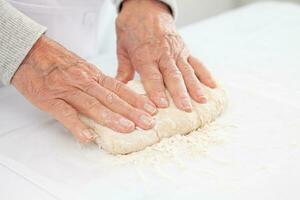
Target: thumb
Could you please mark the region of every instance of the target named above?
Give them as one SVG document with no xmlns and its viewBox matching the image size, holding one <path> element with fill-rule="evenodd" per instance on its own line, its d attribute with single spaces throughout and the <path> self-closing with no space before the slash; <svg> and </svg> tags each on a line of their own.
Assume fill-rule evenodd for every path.
<svg viewBox="0 0 300 200">
<path fill-rule="evenodd" d="M 122 82 L 126 83 L 134 78 L 134 70 L 133 66 L 132 66 L 130 61 L 126 55 L 122 54 L 118 54 L 118 68 L 117 72 L 116 79 Z"/>
</svg>

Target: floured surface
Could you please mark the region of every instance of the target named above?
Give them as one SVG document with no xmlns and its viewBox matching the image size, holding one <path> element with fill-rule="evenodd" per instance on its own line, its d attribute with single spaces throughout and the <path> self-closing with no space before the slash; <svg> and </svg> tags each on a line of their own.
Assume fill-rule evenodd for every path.
<svg viewBox="0 0 300 200">
<path fill-rule="evenodd" d="M 158 109 L 158 113 L 155 115 L 156 123 L 153 129 L 147 130 L 137 129 L 130 133 L 126 134 L 120 133 L 103 126 L 86 117 L 81 116 L 82 121 L 92 128 L 98 136 L 96 139 L 96 143 L 103 149 L 112 154 L 126 154 L 142 150 L 149 146 L 150 146 L 159 142 L 163 139 L 177 135 L 183 135 L 188 134 L 195 130 L 201 128 L 215 120 L 224 110 L 227 104 L 227 100 L 225 92 L 223 88 L 219 87 L 212 89 L 202 85 L 203 92 L 207 99 L 207 103 L 203 104 L 198 103 L 192 100 L 193 112 L 185 112 L 178 109 L 173 102 L 169 94 L 168 95 L 170 103 L 169 107 L 165 109 Z M 140 81 L 139 80 L 129 81 L 128 86 L 137 93 L 145 95 L 146 94 Z"/>
<path fill-rule="evenodd" d="M 232 125 L 229 125 L 214 123 L 214 122 L 189 133 L 188 135 L 176 135 L 169 138 L 164 138 L 158 143 L 146 148 L 142 151 L 126 155 L 120 155 L 112 158 L 112 163 L 119 165 L 125 165 L 132 164 L 138 166 L 146 166 L 159 165 L 164 163 L 173 162 L 181 166 L 184 165 L 184 159 L 193 159 L 206 154 L 210 148 L 216 145 L 220 145 L 226 143 L 226 141 L 230 139 L 231 135 L 229 132 L 236 126 Z"/>
<path fill-rule="evenodd" d="M 208 134 L 196 139 L 206 152 L 196 151 L 193 147 L 191 151 L 186 139 L 183 143 L 181 138 L 168 138 L 165 143 L 175 142 L 167 155 L 160 151 L 150 147 L 152 157 L 141 152 L 128 156 L 113 157 L 95 146 L 83 147 L 77 144 L 71 135 L 59 124 L 30 106 L 14 91 L 7 88 L 0 88 L 0 164 L 10 170 L 0 171 L 0 177 L 8 177 L 1 174 L 10 171 L 41 191 L 56 199 L 82 199 L 86 200 L 111 199 L 156 199 L 160 200 L 171 199 L 193 199 L 198 196 L 204 199 L 213 199 L 232 200 L 299 199 L 300 153 L 300 81 L 299 77 L 300 71 L 300 7 L 289 4 L 276 4 L 270 3 L 256 5 L 187 27 L 181 32 L 191 51 L 205 63 L 224 85 L 228 94 L 230 104 L 225 113 L 208 128 Z M 20 194 L 19 199 L 25 198 L 21 188 L 10 187 L 15 180 L 0 179 L 1 196 L 11 193 Z M 97 64 L 107 68 L 109 73 L 113 74 L 115 57 L 109 56 L 99 57 Z M 190 152 L 197 152 L 193 156 Z M 182 150 L 179 141 L 183 144 Z"/>
</svg>

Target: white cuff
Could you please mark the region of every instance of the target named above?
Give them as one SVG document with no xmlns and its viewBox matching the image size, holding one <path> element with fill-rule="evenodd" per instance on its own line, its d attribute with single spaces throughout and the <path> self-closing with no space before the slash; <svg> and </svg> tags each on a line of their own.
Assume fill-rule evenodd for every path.
<svg viewBox="0 0 300 200">
<path fill-rule="evenodd" d="M 168 5 L 171 10 L 171 12 L 175 20 L 177 18 L 178 12 L 176 0 L 158 0 Z M 122 3 L 123 0 L 112 0 L 113 2 L 116 6 L 118 12 L 120 11 L 120 7 Z"/>
</svg>

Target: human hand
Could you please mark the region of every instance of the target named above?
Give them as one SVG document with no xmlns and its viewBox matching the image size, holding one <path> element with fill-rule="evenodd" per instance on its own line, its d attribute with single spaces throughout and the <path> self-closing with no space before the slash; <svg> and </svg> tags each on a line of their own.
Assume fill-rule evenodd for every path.
<svg viewBox="0 0 300 200">
<path fill-rule="evenodd" d="M 101 73 L 96 67 L 77 56 L 46 36 L 42 36 L 36 43 L 27 56 L 13 77 L 12 83 L 29 101 L 42 110 L 50 114 L 59 121 L 77 137 L 81 142 L 88 142 L 94 139 L 94 133 L 85 125 L 79 120 L 79 112 L 91 118 L 101 124 L 120 132 L 130 132 L 134 130 L 136 125 L 143 129 L 149 129 L 155 124 L 150 114 L 154 114 L 156 111 L 155 105 L 146 97 L 135 93 L 122 83 Z"/>
<path fill-rule="evenodd" d="M 191 103 L 190 96 L 196 101 L 200 103 L 205 103 L 206 99 L 202 91 L 200 82 L 212 88 L 216 87 L 215 82 L 210 73 L 199 60 L 191 55 L 179 34 L 177 33 L 174 21 L 167 6 L 157 0 L 125 0 L 122 9 L 116 20 L 117 43 L 118 69 L 117 79 L 123 82 L 133 79 L 135 69 L 140 74 L 142 82 L 147 93 L 151 100 L 155 103 L 157 107 L 164 108 L 168 107 L 168 101 L 165 92 L 165 86 L 170 93 L 176 106 L 182 110 L 190 112 L 192 108 Z"/>
</svg>

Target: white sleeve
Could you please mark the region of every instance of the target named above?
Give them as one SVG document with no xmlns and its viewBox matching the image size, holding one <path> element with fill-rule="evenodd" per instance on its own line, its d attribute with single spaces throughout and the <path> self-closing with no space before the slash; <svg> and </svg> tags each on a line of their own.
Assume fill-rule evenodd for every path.
<svg viewBox="0 0 300 200">
<path fill-rule="evenodd" d="M 176 0 L 158 0 L 166 4 L 170 7 L 173 17 L 176 19 L 178 12 Z M 116 6 L 118 12 L 120 11 L 120 7 L 122 3 L 123 0 L 112 0 L 112 1 Z"/>
</svg>

